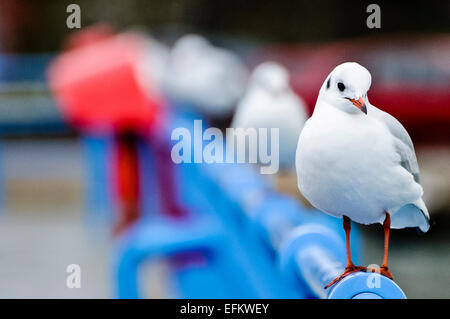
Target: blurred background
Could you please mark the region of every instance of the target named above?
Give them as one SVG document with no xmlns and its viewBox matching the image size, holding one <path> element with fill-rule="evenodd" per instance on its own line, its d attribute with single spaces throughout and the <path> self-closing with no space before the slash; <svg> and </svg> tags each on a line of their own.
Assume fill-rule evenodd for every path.
<svg viewBox="0 0 450 319">
<path fill-rule="evenodd" d="M 345 61 L 356 61 L 367 67 L 372 73 L 371 103 L 392 114 L 405 125 L 415 144 L 425 194 L 424 198 L 435 224 L 429 233 L 420 237 L 411 229 L 392 231 L 390 251 L 390 267 L 397 282 L 409 298 L 450 298 L 450 235 L 448 231 L 450 224 L 450 1 L 376 1 L 381 9 L 381 29 L 369 29 L 366 25 L 368 1 L 288 1 L 281 3 L 271 1 L 141 0 L 52 1 L 2 0 L 0 6 L 0 266 L 0 298 L 108 298 L 114 296 L 110 262 L 114 254 L 113 233 L 110 219 L 99 213 L 94 217 L 87 212 L 96 202 L 92 189 L 91 163 L 86 158 L 86 141 L 84 132 L 68 121 L 51 91 L 48 80 L 48 68 L 58 55 L 69 46 L 68 39 L 80 30 L 68 28 L 66 6 L 76 2 L 81 8 L 81 29 L 100 23 L 116 31 L 133 30 L 151 36 L 153 41 L 169 51 L 183 35 L 194 33 L 204 36 L 212 45 L 227 49 L 238 57 L 249 72 L 264 61 L 276 61 L 288 69 L 291 87 L 304 101 L 308 116 L 312 112 L 320 86 L 333 67 Z M 383 237 L 380 225 L 359 227 L 363 265 L 380 263 L 382 258 Z M 147 267 L 148 297 L 166 297 L 168 288 L 160 282 L 168 275 L 164 261 L 158 261 Z M 295 171 L 272 178 L 277 191 L 302 199 L 297 188 Z M 234 108 L 239 99 L 234 100 L 226 111 L 219 115 L 205 112 L 204 116 L 215 126 L 223 128 L 230 126 Z M 82 271 L 82 289 L 68 289 L 66 285 L 68 264 L 80 264 Z M 241 85 L 241 97 L 246 89 Z"/>
</svg>

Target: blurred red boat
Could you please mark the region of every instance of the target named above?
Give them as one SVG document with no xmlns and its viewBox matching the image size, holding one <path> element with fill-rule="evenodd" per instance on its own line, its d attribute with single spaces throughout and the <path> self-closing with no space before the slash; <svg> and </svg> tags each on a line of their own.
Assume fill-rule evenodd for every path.
<svg viewBox="0 0 450 319">
<path fill-rule="evenodd" d="M 410 36 L 398 35 L 387 38 L 355 39 L 331 43 L 270 46 L 253 52 L 248 58 L 249 65 L 253 66 L 267 60 L 275 60 L 285 65 L 291 71 L 291 83 L 295 91 L 304 99 L 312 113 L 320 87 L 328 74 L 336 65 L 348 61 L 358 62 L 368 68 L 372 75 L 372 86 L 369 92 L 369 97 L 372 104 L 393 115 L 405 125 L 415 142 L 439 142 L 450 143 L 450 35 L 433 36 L 427 35 Z"/>
</svg>

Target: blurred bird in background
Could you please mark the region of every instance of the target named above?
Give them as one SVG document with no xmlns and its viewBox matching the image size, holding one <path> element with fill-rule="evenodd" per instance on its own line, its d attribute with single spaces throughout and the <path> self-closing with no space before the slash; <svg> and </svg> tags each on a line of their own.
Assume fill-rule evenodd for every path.
<svg viewBox="0 0 450 319">
<path fill-rule="evenodd" d="M 210 117 L 223 117 L 231 115 L 232 110 L 244 91 L 247 78 L 247 69 L 236 54 L 228 50 L 212 46 L 206 39 L 198 35 L 189 34 L 182 37 L 175 43 L 170 55 L 164 80 L 164 88 L 168 95 L 177 100 L 183 101 L 185 106 L 192 107 L 195 111 Z"/>
<path fill-rule="evenodd" d="M 255 68 L 251 76 L 247 90 L 245 95 L 239 103 L 232 122 L 232 127 L 245 129 L 250 128 L 275 128 L 279 129 L 279 159 L 281 170 L 293 170 L 295 166 L 295 152 L 300 132 L 307 117 L 306 108 L 303 100 L 292 91 L 289 82 L 289 73 L 282 65 L 275 62 L 264 62 Z M 238 145 L 246 142 L 239 139 L 237 147 L 243 149 L 246 145 Z"/>
<path fill-rule="evenodd" d="M 159 41 L 152 36 L 145 33 L 138 33 L 141 37 L 146 39 L 144 46 L 146 47 L 144 51 L 148 54 L 142 60 L 139 69 L 139 71 L 143 72 L 142 77 L 144 78 L 142 82 L 147 86 L 150 91 L 155 89 L 152 88 L 156 86 L 161 89 L 167 64 L 169 59 L 170 49 L 163 42 Z M 156 83 L 147 83 L 150 81 L 147 79 L 151 79 Z"/>
<path fill-rule="evenodd" d="M 317 208 L 333 216 L 342 217 L 347 240 L 347 265 L 343 274 L 330 283 L 327 288 L 352 272 L 366 269 L 354 265 L 351 259 L 349 237 L 351 220 L 363 224 L 383 223 L 385 233 L 384 256 L 380 272 L 384 275 L 392 279 L 388 266 L 388 249 L 390 228 L 418 227 L 422 232 L 427 232 L 430 225 L 428 211 L 422 199 L 423 189 L 419 182 L 419 169 L 412 141 L 403 126 L 393 117 L 370 104 L 367 94 L 371 84 L 371 75 L 367 69 L 356 63 L 343 63 L 335 68 L 322 85 L 313 115 L 306 123 L 299 139 L 296 157 L 296 165 L 298 177 L 298 186 L 303 195 Z"/>
</svg>

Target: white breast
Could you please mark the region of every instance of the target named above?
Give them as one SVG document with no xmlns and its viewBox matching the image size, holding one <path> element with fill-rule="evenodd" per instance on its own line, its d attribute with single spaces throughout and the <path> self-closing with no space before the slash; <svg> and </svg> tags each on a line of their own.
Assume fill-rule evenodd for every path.
<svg viewBox="0 0 450 319">
<path fill-rule="evenodd" d="M 421 189 L 414 189 L 415 183 L 411 183 L 412 175 L 407 173 L 399 164 L 400 159 L 394 148 L 392 137 L 386 127 L 379 121 L 365 114 L 349 114 L 336 109 L 331 106 L 316 113 L 306 124 L 299 139 L 296 157 L 296 164 L 299 188 L 302 193 L 315 207 L 337 217 L 344 215 L 357 222 L 365 224 L 380 222 L 384 219 L 385 213 L 390 208 L 405 204 L 420 196 Z"/>
</svg>

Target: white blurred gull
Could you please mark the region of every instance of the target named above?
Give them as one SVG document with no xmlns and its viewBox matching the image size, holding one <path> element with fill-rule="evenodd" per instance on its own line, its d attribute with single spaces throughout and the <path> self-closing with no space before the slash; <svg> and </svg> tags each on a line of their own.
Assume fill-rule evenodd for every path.
<svg viewBox="0 0 450 319">
<path fill-rule="evenodd" d="M 245 90 L 245 86 L 247 81 L 247 69 L 236 54 L 228 50 L 212 46 L 206 39 L 198 35 L 189 34 L 180 38 L 175 44 L 170 54 L 164 81 L 164 86 L 167 93 L 176 99 L 189 104 L 200 112 L 209 116 L 218 117 L 229 115 L 232 109 Z"/>
<path fill-rule="evenodd" d="M 321 87 L 313 115 L 306 123 L 299 138 L 296 156 L 296 163 L 299 190 L 317 208 L 336 217 L 343 217 L 347 248 L 347 266 L 343 274 L 330 283 L 327 287 L 350 273 L 366 269 L 362 267 L 357 267 L 352 263 L 349 242 L 350 220 L 363 224 L 383 223 L 385 238 L 383 263 L 380 270 L 382 274 L 392 279 L 387 260 L 390 228 L 418 227 L 423 233 L 429 230 L 429 216 L 428 211 L 422 199 L 423 190 L 419 182 L 419 169 L 412 141 L 404 127 L 393 117 L 370 104 L 367 97 L 367 92 L 371 84 L 371 75 L 367 69 L 356 63 L 343 63 L 334 69 Z"/>
<path fill-rule="evenodd" d="M 305 104 L 292 90 L 289 84 L 289 75 L 286 69 L 281 65 L 275 62 L 264 62 L 255 68 L 251 76 L 248 88 L 245 95 L 239 103 L 235 114 L 233 118 L 232 127 L 245 129 L 250 128 L 279 128 L 279 161 L 282 169 L 294 169 L 295 165 L 295 151 L 297 146 L 298 138 L 307 116 Z"/>
</svg>

